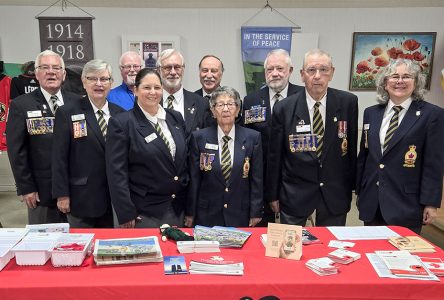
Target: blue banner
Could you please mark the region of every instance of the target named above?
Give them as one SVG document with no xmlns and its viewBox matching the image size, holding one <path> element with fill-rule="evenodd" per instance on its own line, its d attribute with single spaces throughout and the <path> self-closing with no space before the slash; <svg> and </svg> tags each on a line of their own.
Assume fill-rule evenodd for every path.
<svg viewBox="0 0 444 300">
<path fill-rule="evenodd" d="M 281 48 L 286 50 L 291 54 L 292 27 L 241 27 L 242 52 L 242 56 L 247 94 L 260 88 L 265 85 L 265 80 L 263 64 L 268 52 L 274 49 Z"/>
</svg>

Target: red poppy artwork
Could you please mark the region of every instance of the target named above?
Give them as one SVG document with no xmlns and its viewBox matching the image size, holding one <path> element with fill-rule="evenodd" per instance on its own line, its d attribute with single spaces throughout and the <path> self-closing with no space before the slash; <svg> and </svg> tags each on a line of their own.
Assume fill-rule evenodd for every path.
<svg viewBox="0 0 444 300">
<path fill-rule="evenodd" d="M 436 32 L 400 33 L 355 32 L 353 36 L 353 45 L 349 90 L 375 90 L 375 79 L 380 71 L 389 64 L 391 60 L 400 58 L 412 60 L 416 62 L 421 66 L 422 72 L 426 75 L 427 79 L 426 87 L 430 90 L 430 83 L 434 51 L 436 36 Z"/>
</svg>

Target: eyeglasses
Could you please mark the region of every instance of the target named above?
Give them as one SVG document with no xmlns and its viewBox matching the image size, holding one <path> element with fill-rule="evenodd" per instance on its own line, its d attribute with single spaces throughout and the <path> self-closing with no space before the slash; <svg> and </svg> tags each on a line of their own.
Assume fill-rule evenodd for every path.
<svg viewBox="0 0 444 300">
<path fill-rule="evenodd" d="M 167 72 L 171 72 L 172 70 L 173 69 L 174 69 L 179 72 L 183 69 L 183 65 L 168 65 L 166 66 L 162 66 L 161 69 Z"/>
<path fill-rule="evenodd" d="M 59 72 L 64 69 L 63 68 L 63 67 L 56 65 L 51 66 L 49 65 L 42 65 L 35 68 L 38 69 L 39 69 L 43 71 L 48 72 L 51 70 L 54 72 Z"/>
<path fill-rule="evenodd" d="M 318 70 L 321 75 L 328 75 L 331 69 L 328 67 L 321 67 L 318 69 L 314 67 L 310 67 L 304 70 L 304 71 L 311 76 L 315 75 L 318 72 Z"/>
<path fill-rule="evenodd" d="M 404 81 L 402 82 L 407 82 L 413 80 L 414 80 L 414 78 L 413 76 L 408 74 L 404 75 L 401 75 L 395 74 L 390 76 L 389 75 L 388 80 L 389 80 L 393 82 Z"/>
<path fill-rule="evenodd" d="M 86 77 L 87 82 L 90 84 L 94 84 L 98 82 L 103 83 L 101 84 L 106 84 L 110 83 L 110 82 L 112 78 L 110 77 L 103 77 L 97 78 L 99 77 Z"/>
<path fill-rule="evenodd" d="M 131 68 L 135 70 L 135 71 L 139 71 L 140 70 L 142 66 L 140 65 L 132 64 L 134 65 L 124 65 L 120 66 L 121 68 L 122 69 L 126 71 L 127 71 L 131 70 Z"/>
<path fill-rule="evenodd" d="M 215 108 L 219 110 L 223 110 L 226 105 L 229 110 L 232 110 L 236 108 L 238 104 L 235 102 L 222 103 L 220 102 L 221 103 L 216 103 L 214 106 Z"/>
</svg>

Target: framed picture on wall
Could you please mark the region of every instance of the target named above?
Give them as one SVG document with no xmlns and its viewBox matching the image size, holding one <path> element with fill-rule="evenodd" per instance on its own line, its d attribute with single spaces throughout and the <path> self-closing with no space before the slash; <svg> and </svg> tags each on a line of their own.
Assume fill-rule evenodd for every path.
<svg viewBox="0 0 444 300">
<path fill-rule="evenodd" d="M 164 50 L 173 48 L 180 51 L 180 38 L 176 36 L 152 36 L 148 37 L 140 36 L 122 36 L 122 53 L 128 51 L 135 51 L 140 55 L 144 62 L 144 67 L 152 68 L 156 68 L 156 63 L 160 53 Z"/>
<path fill-rule="evenodd" d="M 426 88 L 430 90 L 430 83 L 432 74 L 433 60 L 436 37 L 436 32 L 354 32 L 353 39 L 352 58 L 350 72 L 350 80 L 349 89 L 357 91 L 368 91 L 375 90 L 375 78 L 380 69 L 388 65 L 390 60 L 400 58 L 415 60 L 421 67 L 427 78 Z"/>
</svg>

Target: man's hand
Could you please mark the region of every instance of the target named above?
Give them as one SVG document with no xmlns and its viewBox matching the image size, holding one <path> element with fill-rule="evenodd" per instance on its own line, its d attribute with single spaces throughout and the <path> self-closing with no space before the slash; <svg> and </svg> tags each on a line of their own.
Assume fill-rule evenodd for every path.
<svg viewBox="0 0 444 300">
<path fill-rule="evenodd" d="M 423 215 L 423 224 L 426 225 L 430 224 L 436 217 L 437 215 L 437 208 L 435 207 L 427 206 L 424 208 Z"/>
<path fill-rule="evenodd" d="M 249 225 L 249 227 L 253 227 L 257 225 L 262 219 L 263 218 L 250 218 Z"/>
<path fill-rule="evenodd" d="M 57 200 L 57 206 L 60 212 L 65 213 L 65 214 L 70 212 L 70 197 L 66 196 L 62 197 L 58 197 Z"/>
<path fill-rule="evenodd" d="M 37 202 L 40 202 L 39 196 L 37 192 L 33 192 L 22 196 L 23 200 L 29 208 L 34 209 L 37 207 Z"/>
<path fill-rule="evenodd" d="M 187 227 L 192 227 L 194 221 L 194 217 L 192 216 L 185 216 L 184 222 L 184 226 Z"/>
<path fill-rule="evenodd" d="M 274 213 L 276 213 L 280 212 L 279 201 L 280 200 L 275 200 L 273 202 L 272 200 L 269 204 L 271 209 Z"/>
</svg>

